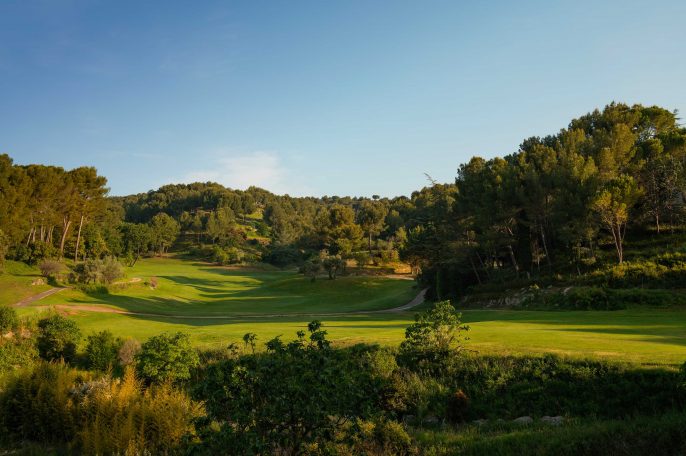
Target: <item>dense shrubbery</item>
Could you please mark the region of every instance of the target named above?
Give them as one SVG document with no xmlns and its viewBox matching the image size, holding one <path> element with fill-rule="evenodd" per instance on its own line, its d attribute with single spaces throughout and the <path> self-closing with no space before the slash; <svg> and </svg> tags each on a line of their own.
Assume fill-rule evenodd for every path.
<svg viewBox="0 0 686 456">
<path fill-rule="evenodd" d="M 644 307 L 663 308 L 681 306 L 686 306 L 686 294 L 678 293 L 669 290 L 633 288 L 623 289 L 613 289 L 597 287 L 571 287 L 562 291 L 535 290 L 518 304 L 511 307 L 517 309 L 540 310 L 597 310 L 606 311 L 621 310 L 630 307 Z"/>
<path fill-rule="evenodd" d="M 638 368 L 598 361 L 564 360 L 555 356 L 549 355 L 544 357 L 501 357 L 467 356 L 456 359 L 449 376 L 441 381 L 452 388 L 461 388 L 470 399 L 470 418 L 513 418 L 523 415 L 541 416 L 545 415 L 590 416 L 617 418 L 638 414 L 657 414 L 672 410 L 684 410 L 686 403 L 686 390 L 679 388 L 679 373 L 670 370 Z"/>
<path fill-rule="evenodd" d="M 92 454 L 181 453 L 192 454 L 219 454 L 230 448 L 233 454 L 375 455 L 444 454 L 456 449 L 472 454 L 540 448 L 543 453 L 566 446 L 600 454 L 618 448 L 610 433 L 621 424 L 600 422 L 597 428 L 576 420 L 610 420 L 631 417 L 648 424 L 640 435 L 659 440 L 658 448 L 678 453 L 683 434 L 674 423 L 683 423 L 686 410 L 686 362 L 681 369 L 651 369 L 597 361 L 567 360 L 556 356 L 532 357 L 478 356 L 461 352 L 464 326 L 451 304 L 443 301 L 421 315 L 407 328 L 405 341 L 398 350 L 367 345 L 333 349 L 320 322 L 314 320 L 289 343 L 277 337 L 268 341 L 264 352 L 255 349 L 256 334 L 246 333 L 243 353 L 237 344 L 197 354 L 184 334 L 163 334 L 152 338 L 142 346 L 133 340 L 122 341 L 106 331 L 88 336 L 84 360 L 91 368 L 110 372 L 99 378 L 93 373 L 74 370 L 62 362 L 36 364 L 36 347 L 29 335 L 0 341 L 0 370 L 26 365 L 7 377 L 0 392 L 0 444 L 32 443 Z M 67 343 L 75 341 L 73 329 L 62 316 L 50 315 L 38 322 L 38 336 L 48 340 L 52 359 L 63 357 Z M 512 432 L 516 424 L 505 421 L 527 415 L 537 419 L 545 415 L 563 415 L 567 424 L 559 428 L 545 428 L 538 424 Z M 451 429 L 450 442 L 427 441 L 418 429 Z M 661 431 L 655 417 L 667 414 L 674 416 Z M 465 424 L 476 419 L 490 420 L 478 430 Z M 141 375 L 137 381 L 133 363 Z M 641 439 L 632 440 L 642 449 Z"/>
<path fill-rule="evenodd" d="M 9 379 L 0 397 L 0 430 L 6 443 L 28 441 L 63 446 L 72 450 L 89 454 L 163 454 L 175 451 L 183 442 L 183 438 L 193 434 L 192 420 L 203 413 L 200 405 L 190 400 L 183 392 L 164 386 L 144 389 L 134 376 L 132 370 L 128 370 L 122 380 L 114 380 L 109 377 L 94 378 L 91 374 L 77 371 L 63 364 L 42 363 L 33 368 L 18 372 Z"/>
<path fill-rule="evenodd" d="M 3 305 L 0 305 L 0 335 L 2 335 L 17 328 L 19 323 L 19 319 L 17 313 L 15 309 L 11 307 Z"/>
<path fill-rule="evenodd" d="M 673 253 L 642 260 L 628 261 L 611 267 L 607 269 L 595 271 L 588 276 L 587 282 L 612 288 L 664 288 L 668 289 L 683 288 L 686 283 L 686 260 L 683 254 Z"/>
<path fill-rule="evenodd" d="M 109 331 L 105 330 L 98 333 L 88 336 L 85 352 L 89 368 L 98 371 L 105 372 L 110 370 L 117 366 L 118 362 L 118 354 L 124 342 L 121 338 L 116 337 Z"/>
<path fill-rule="evenodd" d="M 388 372 L 370 368 L 369 363 L 381 355 L 378 348 L 362 346 L 344 350 L 331 349 L 319 324 L 314 322 L 309 325 L 309 337 L 302 331 L 298 333 L 298 338 L 286 344 L 277 337 L 267 343 L 267 353 L 244 356 L 219 362 L 209 366 L 194 389 L 197 398 L 205 401 L 209 418 L 220 423 L 220 431 L 206 434 L 204 446 L 207 451 L 227 445 L 242 454 L 293 454 L 336 440 L 338 434 L 345 432 L 351 420 L 370 417 L 379 411 L 381 398 L 389 380 Z"/>
</svg>

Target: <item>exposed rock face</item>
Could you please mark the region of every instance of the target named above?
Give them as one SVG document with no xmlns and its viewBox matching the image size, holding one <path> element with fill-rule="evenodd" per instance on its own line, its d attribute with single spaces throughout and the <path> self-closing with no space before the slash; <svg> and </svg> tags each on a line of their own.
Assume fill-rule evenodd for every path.
<svg viewBox="0 0 686 456">
<path fill-rule="evenodd" d="M 559 426 L 564 423 L 564 418 L 561 416 L 556 416 L 552 417 L 548 416 L 545 416 L 541 418 L 541 422 L 554 426 Z"/>
<path fill-rule="evenodd" d="M 532 418 L 529 416 L 523 416 L 513 420 L 514 423 L 522 425 L 529 425 L 533 423 L 533 418 Z"/>
</svg>

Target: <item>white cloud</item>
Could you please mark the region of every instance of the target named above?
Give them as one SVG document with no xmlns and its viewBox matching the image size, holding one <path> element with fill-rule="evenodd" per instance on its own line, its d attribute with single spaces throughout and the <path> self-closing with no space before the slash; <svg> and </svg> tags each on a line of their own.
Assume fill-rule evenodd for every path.
<svg viewBox="0 0 686 456">
<path fill-rule="evenodd" d="M 292 195 L 300 195 L 311 194 L 310 190 L 304 185 L 293 178 L 291 173 L 283 163 L 279 155 L 274 152 L 257 151 L 252 153 L 229 156 L 229 153 L 221 153 L 219 158 L 206 169 L 200 169 L 189 172 L 181 181 L 187 183 L 212 181 L 234 189 L 245 189 L 251 186 L 257 186 L 278 194 L 288 193 Z"/>
</svg>

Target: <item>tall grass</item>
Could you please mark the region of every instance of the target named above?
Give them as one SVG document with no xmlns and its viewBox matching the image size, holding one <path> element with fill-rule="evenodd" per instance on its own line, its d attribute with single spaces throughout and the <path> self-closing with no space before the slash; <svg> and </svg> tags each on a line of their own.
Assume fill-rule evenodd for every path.
<svg viewBox="0 0 686 456">
<path fill-rule="evenodd" d="M 41 363 L 34 368 L 19 372 L 12 376 L 0 395 L 0 430 L 10 442 L 33 442 L 62 446 L 87 454 L 173 454 L 178 450 L 186 438 L 192 438 L 194 430 L 192 421 L 203 414 L 202 405 L 189 399 L 185 393 L 167 385 L 145 388 L 135 376 L 133 369 L 127 369 L 122 379 L 113 379 L 108 376 L 94 378 L 92 374 L 80 372 L 60 363 Z"/>
</svg>

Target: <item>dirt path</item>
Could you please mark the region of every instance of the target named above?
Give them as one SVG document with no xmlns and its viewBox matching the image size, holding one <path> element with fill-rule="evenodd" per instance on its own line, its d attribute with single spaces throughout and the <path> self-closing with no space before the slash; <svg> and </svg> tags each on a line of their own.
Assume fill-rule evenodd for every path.
<svg viewBox="0 0 686 456">
<path fill-rule="evenodd" d="M 16 307 L 22 307 L 27 306 L 34 302 L 42 299 L 49 296 L 61 292 L 69 287 L 56 287 L 58 288 L 53 288 L 32 296 L 27 297 L 15 304 Z"/>
<path fill-rule="evenodd" d="M 395 308 L 372 311 L 357 311 L 334 313 L 300 313 L 278 314 L 245 314 L 223 315 L 200 316 L 194 315 L 170 315 L 150 313 L 133 312 L 96 305 L 56 305 L 55 308 L 68 314 L 72 314 L 81 311 L 101 313 L 111 313 L 134 316 L 177 319 L 230 319 L 263 318 L 300 317 L 323 316 L 339 316 L 369 314 L 380 313 L 393 313 L 406 311 L 423 303 L 427 289 L 420 291 L 414 299 L 406 304 Z"/>
</svg>

